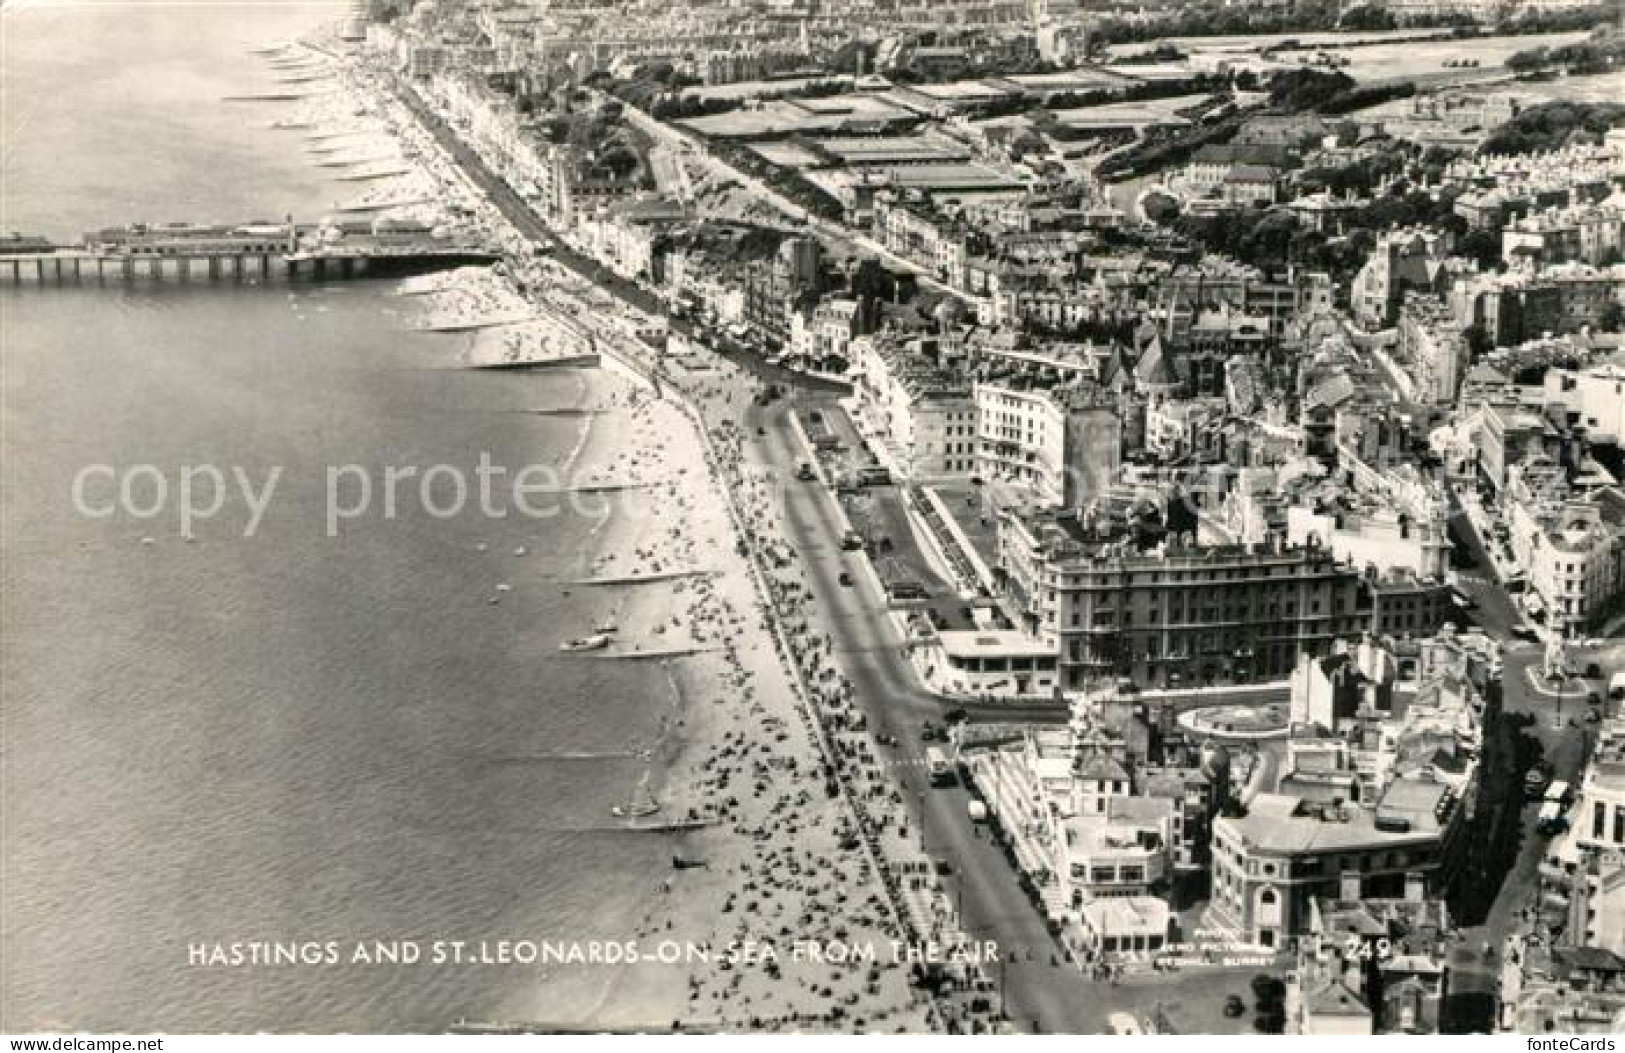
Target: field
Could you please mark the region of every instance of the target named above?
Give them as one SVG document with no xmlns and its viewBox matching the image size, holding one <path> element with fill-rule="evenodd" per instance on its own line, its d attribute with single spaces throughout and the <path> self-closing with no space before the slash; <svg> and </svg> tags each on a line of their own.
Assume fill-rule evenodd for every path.
<svg viewBox="0 0 1625 1053">
<path fill-rule="evenodd" d="M 1577 32 L 1534 36 L 1489 37 L 1470 40 L 1436 40 L 1341 49 L 1334 52 L 1351 60 L 1341 70 L 1361 82 L 1401 79 L 1413 79 L 1439 73 L 1462 73 L 1458 70 L 1446 70 L 1443 64 L 1446 60 L 1476 59 L 1480 63 L 1477 68 L 1466 72 L 1480 76 L 1500 69 L 1511 54 L 1540 46 L 1549 47 L 1572 43 L 1584 38 L 1586 34 Z"/>
<path fill-rule="evenodd" d="M 1199 38 L 1177 38 L 1170 41 L 1194 59 L 1205 55 L 1209 61 L 1191 65 L 1210 65 L 1214 56 L 1251 54 L 1288 39 L 1349 61 L 1339 69 L 1362 82 L 1423 79 L 1473 80 L 1500 71 L 1509 55 L 1527 49 L 1568 44 L 1582 39 L 1588 34 L 1577 32 L 1538 35 L 1486 37 L 1462 40 L 1449 38 L 1442 30 L 1432 39 L 1350 46 L 1348 42 L 1416 37 L 1429 31 L 1408 30 L 1385 33 L 1353 33 L 1289 34 Z M 1317 53 L 1313 50 L 1293 50 L 1274 54 L 1275 61 L 1291 67 Z M 1479 66 L 1473 69 L 1446 69 L 1443 64 L 1448 59 L 1478 60 Z M 1146 50 L 1148 44 L 1113 46 L 1113 55 Z M 1135 66 L 1112 67 L 1128 75 L 1135 75 Z"/>
<path fill-rule="evenodd" d="M 1352 41 L 1381 40 L 1422 36 L 1433 33 L 1444 34 L 1447 30 L 1398 29 L 1385 31 L 1294 33 L 1251 35 L 1164 38 L 1156 43 L 1169 43 L 1188 53 L 1194 50 L 1207 51 L 1256 50 L 1286 41 L 1294 41 L 1307 46 L 1329 47 Z M 1138 53 L 1154 47 L 1154 43 L 1136 42 L 1112 45 L 1107 51 L 1113 56 Z"/>
<path fill-rule="evenodd" d="M 1515 96 L 1528 105 L 1557 101 L 1596 103 L 1625 101 L 1625 71 L 1585 76 L 1572 76 L 1544 82 L 1515 82 L 1497 86 L 1499 89 Z"/>
</svg>

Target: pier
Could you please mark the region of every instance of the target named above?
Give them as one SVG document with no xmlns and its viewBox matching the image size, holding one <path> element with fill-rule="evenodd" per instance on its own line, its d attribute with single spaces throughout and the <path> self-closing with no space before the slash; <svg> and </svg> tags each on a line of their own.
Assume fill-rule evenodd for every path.
<svg viewBox="0 0 1625 1053">
<path fill-rule="evenodd" d="M 319 281 L 401 276 L 496 262 L 502 253 L 490 247 L 422 236 L 386 237 L 351 231 L 335 241 L 312 238 L 317 228 L 290 224 L 270 226 L 253 224 L 232 228 L 194 227 L 127 228 L 88 236 L 80 245 L 64 246 L 29 238 L 27 251 L 0 252 L 0 284 L 51 286 L 144 281 L 262 281 L 278 278 Z"/>
<path fill-rule="evenodd" d="M 344 252 L 255 253 L 205 253 L 193 255 L 155 256 L 108 255 L 77 251 L 0 255 L 0 284 L 50 286 L 74 284 L 104 284 L 121 281 L 236 281 L 281 278 L 319 281 L 398 276 L 496 262 L 502 256 L 496 251 L 467 248 L 435 250 L 395 251 L 384 249 Z"/>
</svg>

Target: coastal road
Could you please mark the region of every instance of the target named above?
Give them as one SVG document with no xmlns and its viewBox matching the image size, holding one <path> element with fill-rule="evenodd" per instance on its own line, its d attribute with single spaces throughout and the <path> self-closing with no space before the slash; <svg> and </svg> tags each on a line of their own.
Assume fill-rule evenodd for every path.
<svg viewBox="0 0 1625 1053">
<path fill-rule="evenodd" d="M 954 866 L 950 884 L 962 907 L 962 926 L 973 939 L 995 940 L 1008 958 L 1003 975 L 1009 1017 L 1023 1030 L 1097 1034 L 1107 1030 L 1106 1009 L 1098 989 L 1073 965 L 1066 964 L 1041 915 L 1018 884 L 1017 875 L 998 846 L 967 815 L 968 792 L 961 787 L 929 787 L 919 729 L 926 720 L 941 722 L 942 702 L 922 688 L 900 653 L 903 640 L 885 613 L 884 599 L 873 593 L 863 576 L 854 576 L 854 586 L 842 586 L 837 579 L 852 557 L 839 549 L 840 528 L 827 490 L 821 484 L 794 482 L 792 472 L 805 455 L 789 425 L 789 407 L 779 401 L 768 407 L 751 407 L 746 434 L 761 426 L 765 432 L 751 442 L 751 454 L 785 480 L 783 529 L 796 550 L 821 609 L 842 671 L 847 675 L 874 730 L 895 735 L 900 745 L 881 749 L 882 760 L 892 765 L 927 850 Z"/>
<path fill-rule="evenodd" d="M 487 198 L 519 232 L 534 241 L 546 245 L 558 262 L 646 313 L 665 316 L 665 305 L 654 294 L 623 278 L 563 242 L 521 196 L 487 165 L 425 101 L 404 81 L 395 79 L 395 93 Z"/>
</svg>

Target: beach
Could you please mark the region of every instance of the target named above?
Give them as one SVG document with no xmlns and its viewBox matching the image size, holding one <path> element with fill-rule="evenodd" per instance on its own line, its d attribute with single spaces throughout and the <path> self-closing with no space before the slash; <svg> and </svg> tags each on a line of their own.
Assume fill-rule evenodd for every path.
<svg viewBox="0 0 1625 1053">
<path fill-rule="evenodd" d="M 606 973 L 562 974 L 516 1012 L 520 1019 L 560 1019 L 562 1005 L 580 1025 L 626 1028 L 676 1020 L 691 1028 L 844 1028 L 921 1030 L 928 1023 L 925 1007 L 907 986 L 906 970 L 890 961 L 834 964 L 797 956 L 795 947 L 845 945 L 885 948 L 902 937 L 863 853 L 844 841 L 852 823 L 841 802 L 826 795 L 818 755 L 762 613 L 753 582 L 737 555 L 738 539 L 697 435 L 683 411 L 639 383 L 605 369 L 592 378 L 591 433 L 578 478 L 650 484 L 616 494 L 587 576 L 657 574 L 678 569 L 710 573 L 627 585 L 589 586 L 603 595 L 597 625 L 614 625 L 610 647 L 578 656 L 581 661 L 635 660 L 639 650 L 694 650 L 685 657 L 664 660 L 670 696 L 647 700 L 664 711 L 662 736 L 649 750 L 648 767 L 627 791 L 626 804 L 657 803 L 660 812 L 627 825 L 697 822 L 702 826 L 664 836 L 684 866 L 649 875 L 648 908 L 630 936 L 649 946 L 664 941 L 707 948 L 716 958 L 677 968 L 657 961 Z"/>
<path fill-rule="evenodd" d="M 432 187 L 436 209 L 376 210 L 366 218 L 414 217 L 479 231 L 509 250 L 505 263 L 394 283 L 351 283 L 61 290 L 17 305 L 31 383 L 6 385 L 7 415 L 37 441 L 9 460 L 7 486 L 42 500 L 8 503 L 7 532 L 27 558 L 7 561 L 7 665 L 19 694 L 3 718 L 19 757 L 7 770 L 6 949 L 6 1013 L 19 1025 L 194 1031 L 446 1029 L 459 1020 L 621 1029 L 939 1030 L 943 999 L 916 986 L 893 946 L 941 930 L 940 883 L 900 878 L 895 855 L 909 834 L 800 587 L 782 566 L 771 479 L 731 425 L 762 385 L 706 349 L 669 360 L 644 336 L 663 327 L 530 249 L 401 105 L 334 61 L 294 48 L 346 86 L 295 100 L 232 101 L 243 60 L 186 102 L 276 179 L 204 200 L 159 198 L 171 171 L 157 165 L 123 191 L 135 204 L 53 211 L 44 227 L 69 231 L 151 215 L 240 221 L 348 193 L 340 172 L 397 163 L 407 170 L 364 185 Z M 323 538 L 320 479 L 331 465 L 466 464 L 487 449 L 502 463 L 554 467 L 577 510 L 551 521 L 443 519 L 416 509 Z M 287 467 L 288 482 L 255 539 L 218 526 L 186 544 L 163 524 L 67 517 L 53 501 L 81 464 L 122 458 Z M 443 934 L 474 939 L 541 938 L 691 947 L 676 959 L 509 969 L 212 969 L 188 960 L 190 944 L 285 938 L 412 940 Z M 58 814 L 124 862 L 101 873 L 57 841 Z M 121 771 L 116 793 L 77 792 L 59 776 L 84 765 Z M 170 102 L 130 123 L 132 141 L 174 119 Z M 107 44 L 115 50 L 155 15 L 131 11 Z M 559 645 L 613 626 L 607 647 L 567 653 Z M 102 179 L 89 132 L 74 179 Z M 193 62 L 210 71 L 218 48 L 199 42 Z M 512 376 L 466 366 L 548 365 Z"/>
<path fill-rule="evenodd" d="M 605 510 L 577 590 L 600 593 L 590 624 L 558 628 L 559 644 L 604 629 L 608 646 L 570 656 L 583 662 L 650 661 L 663 667 L 669 691 L 646 702 L 659 709 L 661 734 L 643 751 L 648 763 L 620 802 L 627 826 L 671 842 L 673 867 L 648 876 L 648 905 L 629 938 L 704 949 L 680 967 L 654 960 L 611 969 L 554 970 L 534 995 L 505 1009 L 506 1018 L 624 1029 L 679 1022 L 690 1028 L 915 1031 L 932 1028 L 934 1009 L 894 950 L 910 939 L 847 798 L 835 793 L 799 661 L 807 656 L 768 607 L 803 602 L 767 581 L 745 555 L 773 542 L 767 523 L 772 483 L 740 458 L 741 435 L 726 428 L 700 433 L 701 401 L 739 406 L 756 394 L 756 383 L 717 356 L 705 365 L 707 382 L 688 390 L 673 382 L 632 334 L 653 322 L 615 304 L 620 318 L 606 318 L 597 294 L 549 259 L 410 280 L 402 288 L 422 329 L 467 334 L 458 358 L 463 365 L 545 364 L 588 345 L 608 363 L 600 370 L 570 369 L 580 380 L 581 441 L 564 466 L 565 483 L 583 502 L 601 501 Z M 397 154 L 419 159 L 413 177 L 445 180 L 445 191 L 458 192 L 468 184 L 443 164 L 389 100 L 363 94 L 361 105 L 404 143 Z M 472 208 L 504 244 L 519 239 L 491 210 Z M 811 631 L 803 614 L 789 630 L 798 640 Z M 649 580 L 601 585 L 580 582 L 628 578 Z"/>
</svg>

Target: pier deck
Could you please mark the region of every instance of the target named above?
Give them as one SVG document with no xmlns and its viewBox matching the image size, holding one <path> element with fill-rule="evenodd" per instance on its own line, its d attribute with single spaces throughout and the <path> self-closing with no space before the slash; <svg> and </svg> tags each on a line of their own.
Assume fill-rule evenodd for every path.
<svg viewBox="0 0 1625 1053">
<path fill-rule="evenodd" d="M 203 252 L 167 255 L 104 253 L 72 248 L 46 252 L 0 254 L 0 285 L 37 285 L 43 287 L 73 284 L 103 284 L 120 281 L 207 280 L 211 281 L 279 278 L 325 280 L 396 276 L 496 262 L 501 253 L 479 247 L 403 246 L 288 252 Z"/>
</svg>

